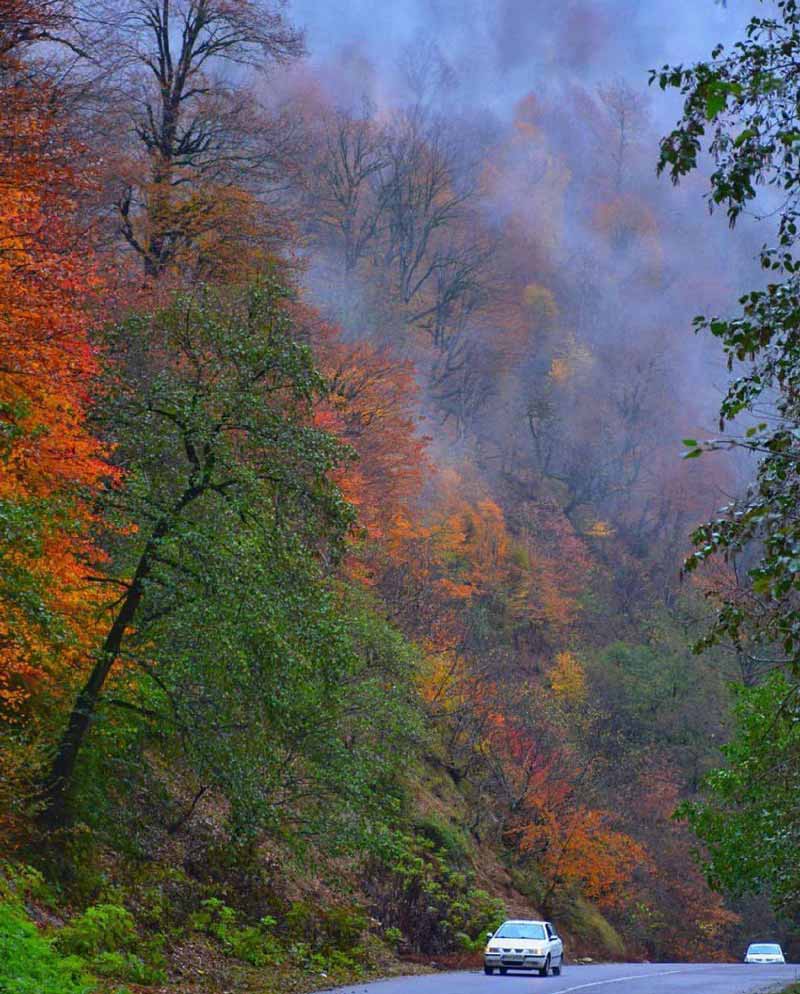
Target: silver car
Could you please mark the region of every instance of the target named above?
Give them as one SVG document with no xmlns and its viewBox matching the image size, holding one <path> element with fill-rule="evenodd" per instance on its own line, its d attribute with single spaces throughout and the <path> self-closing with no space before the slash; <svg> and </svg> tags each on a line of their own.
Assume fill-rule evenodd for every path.
<svg viewBox="0 0 800 994">
<path fill-rule="evenodd" d="M 510 920 L 503 923 L 496 932 L 487 934 L 487 944 L 484 955 L 484 969 L 486 974 L 493 974 L 496 968 L 502 975 L 511 970 L 537 970 L 541 976 L 547 976 L 551 971 L 555 975 L 560 975 L 563 962 L 563 944 L 552 924 L 546 921 L 520 920 Z"/>
<path fill-rule="evenodd" d="M 775 943 L 751 943 L 748 948 L 744 959 L 744 963 L 781 964 L 785 963 L 785 959 L 780 945 Z"/>
</svg>

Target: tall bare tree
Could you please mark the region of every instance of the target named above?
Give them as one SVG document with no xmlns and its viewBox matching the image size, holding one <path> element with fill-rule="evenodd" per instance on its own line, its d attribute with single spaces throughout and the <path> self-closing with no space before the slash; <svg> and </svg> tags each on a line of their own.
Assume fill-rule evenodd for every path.
<svg viewBox="0 0 800 994">
<path fill-rule="evenodd" d="M 221 216 L 227 206 L 238 212 L 243 207 L 234 194 L 244 192 L 256 199 L 273 177 L 287 138 L 287 122 L 272 119 L 257 101 L 252 84 L 253 74 L 290 61 L 303 54 L 303 36 L 284 19 L 282 0 L 101 0 L 100 4 L 85 2 L 76 21 L 80 29 L 70 45 L 107 70 L 107 85 L 113 93 L 113 106 L 99 117 L 114 168 L 113 197 L 121 234 L 138 256 L 147 275 L 154 278 L 223 223 Z"/>
<path fill-rule="evenodd" d="M 614 188 L 618 193 L 622 191 L 629 167 L 629 160 L 634 147 L 642 142 L 648 119 L 646 96 L 634 89 L 625 80 L 620 79 L 598 87 L 598 95 L 605 111 L 606 120 L 603 124 L 603 130 L 610 133 L 610 142 L 604 133 L 602 144 L 608 148 L 612 163 Z"/>
<path fill-rule="evenodd" d="M 476 324 L 490 302 L 494 286 L 491 263 L 494 246 L 477 216 L 478 185 L 467 161 L 447 125 L 420 102 L 379 122 L 368 107 L 358 116 L 341 111 L 323 125 L 318 164 L 312 182 L 312 230 L 339 257 L 347 278 L 379 279 L 400 327 L 422 333 L 433 352 L 428 376 L 431 396 L 446 420 L 454 417 L 461 431 L 488 397 L 486 349 L 476 340 Z M 421 72 L 428 64 L 430 54 L 412 64 Z"/>
<path fill-rule="evenodd" d="M 365 107 L 363 115 L 353 116 L 340 111 L 325 128 L 321 158 L 316 169 L 316 183 L 312 186 L 313 206 L 319 228 L 328 232 L 339 243 L 345 274 L 352 274 L 375 241 L 381 229 L 382 199 L 380 191 L 380 174 L 386 164 L 383 135 L 372 118 L 369 107 Z"/>
</svg>

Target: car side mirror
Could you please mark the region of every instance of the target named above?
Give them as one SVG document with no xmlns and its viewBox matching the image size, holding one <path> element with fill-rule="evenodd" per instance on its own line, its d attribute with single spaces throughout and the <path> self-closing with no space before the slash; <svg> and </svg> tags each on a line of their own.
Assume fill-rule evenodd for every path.
<svg viewBox="0 0 800 994">
<path fill-rule="evenodd" d="M 494 934 L 492 931 L 488 931 L 486 934 L 486 938 L 490 940 L 491 939 L 493 938 Z"/>
</svg>

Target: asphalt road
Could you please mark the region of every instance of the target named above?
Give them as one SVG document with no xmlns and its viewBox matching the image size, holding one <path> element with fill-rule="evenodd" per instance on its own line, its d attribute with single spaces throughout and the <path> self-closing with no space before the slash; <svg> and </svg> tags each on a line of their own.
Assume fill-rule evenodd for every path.
<svg viewBox="0 0 800 994">
<path fill-rule="evenodd" d="M 800 979 L 800 965 L 777 966 L 733 964 L 604 964 L 579 966 L 566 965 L 560 977 L 541 978 L 536 974 L 515 973 L 489 976 L 475 972 L 460 972 L 392 979 L 337 989 L 336 994 L 565 994 L 579 991 L 583 994 L 753 994 L 757 992 L 780 991 L 792 981 Z"/>
</svg>

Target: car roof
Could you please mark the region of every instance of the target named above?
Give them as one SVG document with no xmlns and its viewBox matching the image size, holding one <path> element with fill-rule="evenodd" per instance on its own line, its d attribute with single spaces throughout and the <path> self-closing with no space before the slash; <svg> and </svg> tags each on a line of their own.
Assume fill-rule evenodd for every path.
<svg viewBox="0 0 800 994">
<path fill-rule="evenodd" d="M 504 920 L 503 925 L 510 924 L 538 924 L 543 925 L 547 924 L 547 920 L 539 920 L 517 919 Z"/>
</svg>

